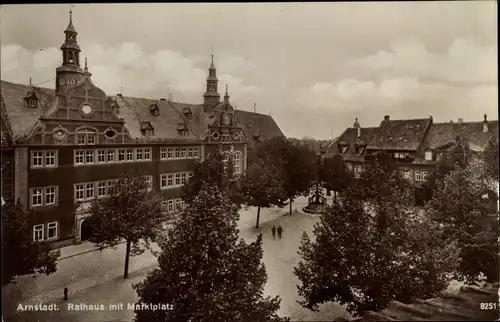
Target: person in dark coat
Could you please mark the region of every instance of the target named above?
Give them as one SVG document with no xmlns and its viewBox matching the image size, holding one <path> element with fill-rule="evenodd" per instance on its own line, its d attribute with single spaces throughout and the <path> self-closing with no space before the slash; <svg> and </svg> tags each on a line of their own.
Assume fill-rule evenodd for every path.
<svg viewBox="0 0 500 322">
<path fill-rule="evenodd" d="M 273 238 L 274 240 L 276 236 L 276 228 L 273 224 L 273 226 L 271 230 Z"/>
<path fill-rule="evenodd" d="M 277 229 L 277 231 L 279 239 L 283 238 L 282 237 L 283 229 L 280 224 Z"/>
<path fill-rule="evenodd" d="M 68 299 L 68 289 L 66 286 L 64 289 L 64 300 L 67 301 Z"/>
</svg>

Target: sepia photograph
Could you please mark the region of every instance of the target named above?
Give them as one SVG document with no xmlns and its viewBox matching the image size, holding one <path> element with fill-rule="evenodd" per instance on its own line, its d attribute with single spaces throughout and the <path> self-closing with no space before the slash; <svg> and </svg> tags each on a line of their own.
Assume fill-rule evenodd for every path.
<svg viewBox="0 0 500 322">
<path fill-rule="evenodd" d="M 497 1 L 482 1 L 186 3 L 125 3 L 7 4 L 0 6 L 1 253 L 2 289 L 2 322 L 169 322 L 418 321 L 498 321 L 500 317 L 500 248 Z"/>
</svg>

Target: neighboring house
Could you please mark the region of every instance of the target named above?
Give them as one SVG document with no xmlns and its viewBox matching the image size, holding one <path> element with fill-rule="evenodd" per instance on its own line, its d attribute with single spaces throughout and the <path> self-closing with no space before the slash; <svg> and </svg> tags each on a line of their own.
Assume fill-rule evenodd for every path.
<svg viewBox="0 0 500 322">
<path fill-rule="evenodd" d="M 490 139 L 498 140 L 498 121 L 488 121 L 485 114 L 483 122 L 466 122 L 434 123 L 432 117 L 420 119 L 392 120 L 387 115 L 378 127 L 362 128 L 357 118 L 353 127 L 345 130 L 330 147 L 327 156 L 341 155 L 346 163 L 347 167 L 353 171 L 358 178 L 365 169 L 366 164 L 372 162 L 376 153 L 383 151 L 393 155 L 405 177 L 413 183 L 417 188 L 427 181 L 434 168 L 444 155 L 460 153 L 470 156 L 483 151 Z"/>
<path fill-rule="evenodd" d="M 247 146 L 253 144 L 256 139 L 263 140 L 282 133 L 270 116 L 236 110 L 230 102 L 227 88 L 222 102 L 218 90 L 218 81 L 212 56 L 203 104 L 188 104 L 173 102 L 170 98 L 146 98 L 128 97 L 121 94 L 109 96 L 92 82 L 86 58 L 84 68 L 80 67 L 80 49 L 70 13 L 70 22 L 65 31 L 65 40 L 62 46 L 62 65 L 56 69 L 55 90 L 28 85 L 17 84 L 5 81 L 1 81 L 2 197 L 8 201 L 19 199 L 26 208 L 32 211 L 33 240 L 47 242 L 52 248 L 80 242 L 90 235 L 90 227 L 84 223 L 88 214 L 86 210 L 93 198 L 105 197 L 108 190 L 121 173 L 136 167 L 145 175 L 154 190 L 161 194 L 165 201 L 166 210 L 173 212 L 183 207 L 180 189 L 192 174 L 196 163 L 205 159 L 208 154 L 221 147 L 226 160 L 232 159 L 236 177 L 245 171 L 247 164 Z"/>
<path fill-rule="evenodd" d="M 418 300 L 414 303 L 410 304 L 406 304 L 396 301 L 392 301 L 387 308 L 379 312 L 367 311 L 362 318 L 358 318 L 350 321 L 453 321 L 498 321 L 499 287 L 498 283 L 495 284 L 488 284 L 482 287 L 466 286 L 461 286 L 458 294 L 453 293 L 446 291 L 441 292 L 438 297 L 426 300 Z M 336 318 L 335 322 L 348 321 L 344 318 Z"/>
</svg>

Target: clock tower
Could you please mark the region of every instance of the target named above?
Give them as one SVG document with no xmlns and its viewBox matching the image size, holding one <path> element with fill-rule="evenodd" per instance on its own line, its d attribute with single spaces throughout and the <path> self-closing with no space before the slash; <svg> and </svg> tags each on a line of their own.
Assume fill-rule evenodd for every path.
<svg viewBox="0 0 500 322">
<path fill-rule="evenodd" d="M 80 66 L 79 55 L 81 51 L 77 41 L 77 36 L 78 34 L 75 29 L 72 22 L 72 12 L 70 8 L 69 14 L 70 18 L 69 23 L 65 31 L 65 40 L 60 48 L 62 52 L 62 65 L 56 69 L 56 93 L 62 93 L 68 88 L 80 82 L 83 77 L 83 72 L 84 72 Z"/>
<path fill-rule="evenodd" d="M 211 113 L 216 106 L 220 103 L 220 95 L 217 90 L 218 80 L 216 76 L 216 68 L 214 64 L 213 57 L 213 53 L 212 58 L 211 64 L 209 68 L 209 75 L 207 79 L 207 88 L 205 94 L 203 95 L 204 99 L 204 109 L 205 113 Z"/>
</svg>

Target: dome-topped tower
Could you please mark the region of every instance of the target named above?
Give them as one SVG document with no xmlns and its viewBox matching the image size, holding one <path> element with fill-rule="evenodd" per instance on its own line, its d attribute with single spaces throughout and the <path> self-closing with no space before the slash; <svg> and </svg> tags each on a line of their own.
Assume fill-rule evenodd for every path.
<svg viewBox="0 0 500 322">
<path fill-rule="evenodd" d="M 220 95 L 217 89 L 218 80 L 216 76 L 216 68 L 214 64 L 213 53 L 212 58 L 211 64 L 209 68 L 209 75 L 207 79 L 207 87 L 206 91 L 204 95 L 204 111 L 207 113 L 211 113 L 215 107 L 220 103 Z"/>
<path fill-rule="evenodd" d="M 56 92 L 61 93 L 67 88 L 77 83 L 81 79 L 83 70 L 80 67 L 80 63 L 79 56 L 81 51 L 77 41 L 77 36 L 78 34 L 72 22 L 72 12 L 70 8 L 69 13 L 69 23 L 65 31 L 65 40 L 60 48 L 62 52 L 62 65 L 56 69 Z"/>
</svg>

